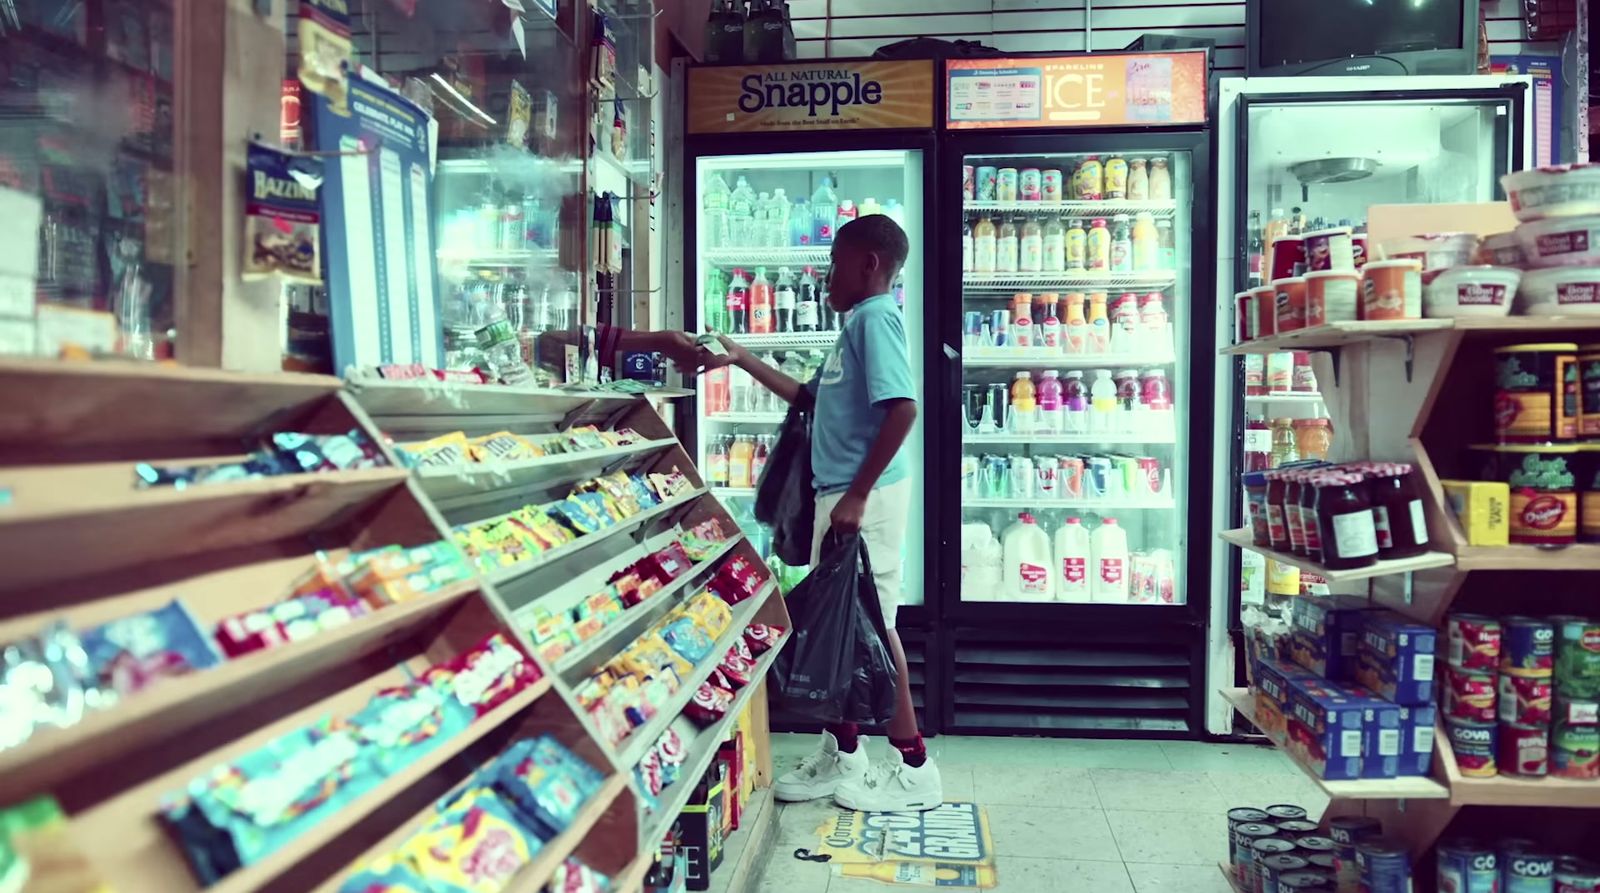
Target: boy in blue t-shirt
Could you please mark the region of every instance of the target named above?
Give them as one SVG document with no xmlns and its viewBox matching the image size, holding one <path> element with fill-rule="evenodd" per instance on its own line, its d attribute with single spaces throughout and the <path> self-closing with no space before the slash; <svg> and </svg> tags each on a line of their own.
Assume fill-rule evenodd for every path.
<svg viewBox="0 0 1600 893">
<path fill-rule="evenodd" d="M 775 782 L 778 800 L 808 800 L 832 795 L 842 807 L 871 812 L 929 810 L 943 802 L 941 776 L 926 752 L 917 725 L 902 646 L 894 627 L 900 599 L 902 556 L 912 483 L 901 448 L 918 414 L 902 314 L 890 290 L 908 254 L 907 235 L 887 216 L 870 214 L 839 228 L 833 241 L 828 301 L 835 311 L 850 313 L 825 363 L 810 383 L 801 384 L 723 336 L 730 359 L 762 385 L 792 404 L 806 387 L 816 395 L 811 455 L 817 500 L 811 564 L 816 565 L 827 529 L 860 534 L 868 552 L 898 674 L 897 706 L 890 728 L 891 759 L 869 768 L 865 741 L 854 724 L 831 725 L 823 734 L 821 748 Z"/>
</svg>

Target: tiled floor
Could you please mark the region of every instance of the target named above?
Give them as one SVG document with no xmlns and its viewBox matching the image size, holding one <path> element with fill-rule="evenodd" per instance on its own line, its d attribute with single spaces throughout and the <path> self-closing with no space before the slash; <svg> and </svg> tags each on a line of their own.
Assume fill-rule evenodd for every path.
<svg viewBox="0 0 1600 893">
<path fill-rule="evenodd" d="M 1318 817 L 1328 802 L 1325 796 L 1281 754 L 1266 747 L 1175 742 L 940 737 L 928 743 L 943 775 L 946 800 L 969 800 L 987 808 L 997 855 L 998 893 L 1231 893 L 1216 865 L 1226 857 L 1225 810 L 1233 806 L 1297 803 Z M 760 893 L 883 893 L 893 888 L 871 881 L 834 877 L 828 865 L 794 860 L 793 850 L 817 843 L 816 830 L 835 807 L 825 801 L 785 806 L 778 814 L 779 838 L 762 876 Z M 780 772 L 815 745 L 813 736 L 776 735 L 774 753 Z"/>
</svg>

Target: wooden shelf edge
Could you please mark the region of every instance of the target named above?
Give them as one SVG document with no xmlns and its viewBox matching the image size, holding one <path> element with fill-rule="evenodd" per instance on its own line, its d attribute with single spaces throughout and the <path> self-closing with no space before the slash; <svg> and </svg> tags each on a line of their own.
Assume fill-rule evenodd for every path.
<svg viewBox="0 0 1600 893">
<path fill-rule="evenodd" d="M 618 772 L 611 775 L 597 792 L 581 809 L 571 826 L 545 844 L 532 861 L 514 876 L 502 893 L 540 893 L 561 863 L 571 855 L 628 786 L 630 773 Z"/>
<path fill-rule="evenodd" d="M 1450 566 L 1456 563 L 1456 557 L 1444 552 L 1427 552 L 1415 557 L 1389 560 L 1379 560 L 1369 567 L 1344 570 L 1331 570 L 1302 557 L 1258 546 L 1254 542 L 1250 528 L 1238 528 L 1220 532 L 1217 536 L 1231 544 L 1297 568 L 1321 575 L 1330 583 L 1358 580 L 1388 575 Z"/>
<path fill-rule="evenodd" d="M 234 372 L 215 368 L 115 359 L 80 361 L 45 359 L 0 358 L 0 376 L 60 377 L 81 380 L 102 378 L 124 383 L 131 379 L 142 379 L 155 382 L 180 382 L 192 384 L 211 384 L 228 387 L 249 386 L 287 387 L 306 390 L 308 394 L 336 392 L 345 384 L 340 378 L 328 375 L 289 372 L 267 373 Z"/>
<path fill-rule="evenodd" d="M 1600 544 L 1579 543 L 1567 547 L 1548 549 L 1526 545 L 1485 547 L 1465 546 L 1460 548 L 1455 557 L 1457 569 L 1463 571 L 1496 570 L 1516 570 L 1562 572 L 1586 572 L 1600 571 Z"/>
<path fill-rule="evenodd" d="M 1383 799 L 1449 799 L 1451 795 L 1449 788 L 1431 778 L 1419 776 L 1390 779 L 1368 779 L 1343 781 L 1322 779 L 1290 754 L 1279 747 L 1296 767 L 1303 772 L 1332 799 Z M 1243 717 L 1254 723 L 1254 697 L 1250 690 L 1242 688 L 1225 688 L 1218 691 Z M 1435 760 L 1442 759 L 1436 748 Z"/>
<path fill-rule="evenodd" d="M 1441 719 L 1436 731 L 1436 774 L 1442 773 L 1451 793 L 1450 801 L 1453 806 L 1509 806 L 1559 808 L 1600 809 L 1600 780 L 1574 780 L 1555 778 L 1526 778 L 1504 775 L 1486 778 L 1472 778 L 1461 776 L 1452 747 Z"/>
<path fill-rule="evenodd" d="M 1218 864 L 1219 868 L 1230 887 L 1237 893 L 1245 893 L 1244 889 L 1239 883 L 1233 872 L 1233 867 L 1229 862 L 1223 861 Z"/>
<path fill-rule="evenodd" d="M 263 889 L 306 854 L 312 853 L 336 839 L 394 797 L 438 769 L 551 690 L 554 679 L 547 675 L 477 719 L 461 732 L 357 798 L 303 836 L 259 862 L 231 873 L 207 889 L 209 893 L 242 893 Z"/>
</svg>

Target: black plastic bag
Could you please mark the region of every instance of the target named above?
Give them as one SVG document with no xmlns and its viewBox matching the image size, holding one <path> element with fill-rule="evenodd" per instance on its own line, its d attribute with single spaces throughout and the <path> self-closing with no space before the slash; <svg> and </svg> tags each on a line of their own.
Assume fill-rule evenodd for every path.
<svg viewBox="0 0 1600 893">
<path fill-rule="evenodd" d="M 826 723 L 852 722 L 867 725 L 887 725 L 895 714 L 897 671 L 886 643 L 887 633 L 865 543 L 858 534 L 842 538 L 830 530 L 825 537 L 819 562 L 786 599 L 793 630 L 791 639 L 774 663 L 772 674 L 778 709 Z"/>
<path fill-rule="evenodd" d="M 815 505 L 811 457 L 811 418 L 813 402 L 809 389 L 802 388 L 800 397 L 791 405 L 757 483 L 754 513 L 757 520 L 771 528 L 773 553 L 786 564 L 797 568 L 810 564 Z"/>
</svg>

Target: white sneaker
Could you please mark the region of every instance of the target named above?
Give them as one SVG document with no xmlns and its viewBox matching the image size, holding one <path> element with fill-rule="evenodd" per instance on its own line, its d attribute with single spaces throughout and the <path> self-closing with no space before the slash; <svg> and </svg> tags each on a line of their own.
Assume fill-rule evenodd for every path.
<svg viewBox="0 0 1600 893">
<path fill-rule="evenodd" d="M 935 808 L 943 802 L 941 774 L 930 757 L 919 768 L 907 765 L 899 751 L 891 748 L 888 759 L 873 765 L 863 778 L 839 784 L 834 798 L 840 806 L 864 812 L 891 812 L 924 811 Z"/>
<path fill-rule="evenodd" d="M 807 801 L 833 795 L 842 783 L 861 780 L 868 773 L 869 763 L 867 755 L 868 737 L 860 736 L 855 752 L 847 753 L 839 751 L 837 739 L 829 732 L 823 731 L 819 749 L 801 760 L 797 768 L 779 777 L 773 788 L 776 799 L 787 802 Z"/>
</svg>

